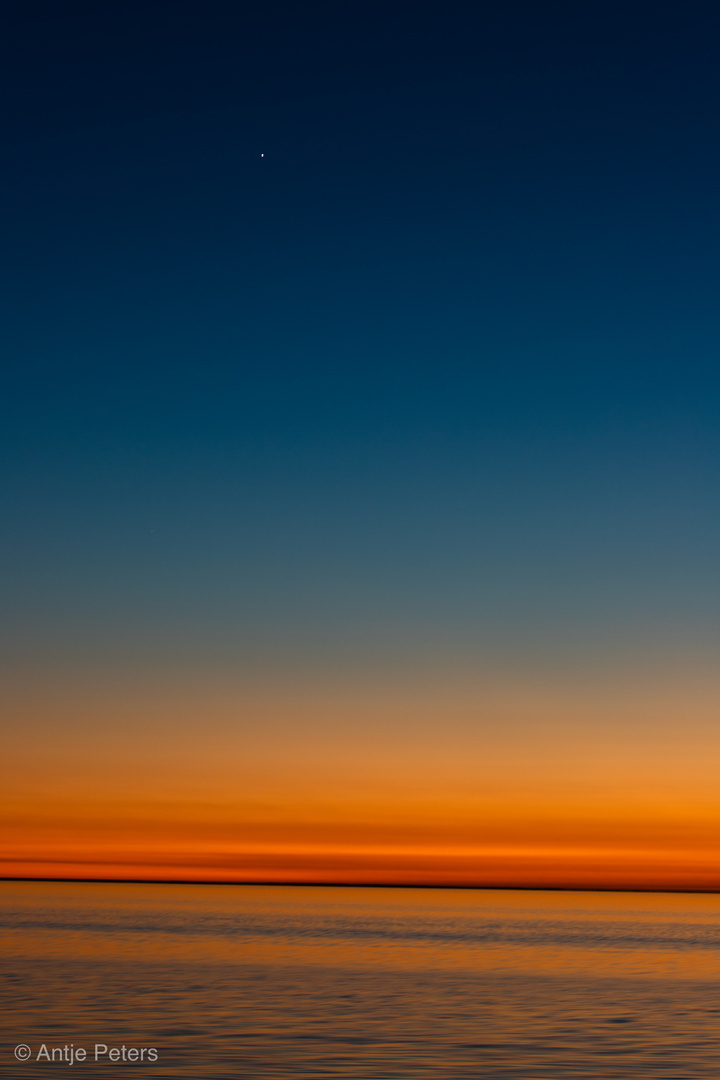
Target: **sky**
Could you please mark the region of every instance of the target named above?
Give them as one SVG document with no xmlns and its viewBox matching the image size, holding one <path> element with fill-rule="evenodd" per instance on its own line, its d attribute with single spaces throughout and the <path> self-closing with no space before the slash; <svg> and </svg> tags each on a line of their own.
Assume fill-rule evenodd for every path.
<svg viewBox="0 0 720 1080">
<path fill-rule="evenodd" d="M 1 761 L 5 876 L 720 889 L 717 842 L 720 819 L 720 570 L 720 371 L 720 16 L 711 2 L 281 3 L 276 1 L 8 2 L 0 52 L 0 271 L 4 301 L 0 332 L 0 533 Z"/>
</svg>

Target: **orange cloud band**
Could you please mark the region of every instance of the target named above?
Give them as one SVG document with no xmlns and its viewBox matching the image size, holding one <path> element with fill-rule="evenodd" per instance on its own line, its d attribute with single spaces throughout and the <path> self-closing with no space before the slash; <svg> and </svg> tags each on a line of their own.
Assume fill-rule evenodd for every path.
<svg viewBox="0 0 720 1080">
<path fill-rule="evenodd" d="M 5 877 L 252 882 L 260 881 L 494 887 L 667 889 L 720 891 L 720 865 L 714 852 L 570 848 L 491 848 L 461 851 L 317 848 L 304 847 L 263 849 L 159 849 L 123 846 L 102 850 L 94 846 L 69 846 L 53 850 L 9 853 L 0 863 L 0 874 Z"/>
</svg>

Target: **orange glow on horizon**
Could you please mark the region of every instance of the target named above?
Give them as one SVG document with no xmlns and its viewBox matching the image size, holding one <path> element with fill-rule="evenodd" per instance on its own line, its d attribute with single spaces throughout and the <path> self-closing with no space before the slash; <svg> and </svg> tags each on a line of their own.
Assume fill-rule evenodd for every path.
<svg viewBox="0 0 720 1080">
<path fill-rule="evenodd" d="M 487 681 L 364 687 L 340 682 L 328 687 L 219 686 L 132 688 L 132 692 L 78 692 L 61 685 L 8 700 L 12 722 L 4 733 L 1 813 L 5 824 L 0 876 L 15 877 L 222 881 L 271 881 L 584 888 L 720 889 L 720 803 L 715 776 L 720 744 L 716 721 L 720 692 L 712 678 L 668 686 L 657 680 L 617 680 L 605 684 Z"/>
</svg>

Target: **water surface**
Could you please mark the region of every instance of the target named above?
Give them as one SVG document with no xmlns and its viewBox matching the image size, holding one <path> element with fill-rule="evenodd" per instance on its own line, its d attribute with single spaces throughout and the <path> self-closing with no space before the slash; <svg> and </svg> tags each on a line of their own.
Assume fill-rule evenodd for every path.
<svg viewBox="0 0 720 1080">
<path fill-rule="evenodd" d="M 88 1079 L 126 1074 L 182 1078 L 399 1078 L 478 1078 L 717 1079 L 720 1075 L 720 896 L 687 895 L 288 887 L 15 883 L 0 883 L 0 940 L 3 1031 L 0 1073 L 12 1077 L 77 1075 Z M 94 1046 L 146 1050 L 143 1062 L 94 1060 Z M 59 1050 L 67 1045 L 88 1051 L 85 1062 L 36 1060 L 41 1047 Z M 17 1062 L 12 1049 L 21 1042 L 30 1046 L 30 1060 Z M 158 1061 L 146 1061 L 151 1047 Z"/>
</svg>

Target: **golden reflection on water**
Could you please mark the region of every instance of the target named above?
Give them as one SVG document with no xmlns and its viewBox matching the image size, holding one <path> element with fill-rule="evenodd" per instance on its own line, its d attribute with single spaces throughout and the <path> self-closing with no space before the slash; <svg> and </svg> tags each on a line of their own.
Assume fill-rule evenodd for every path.
<svg viewBox="0 0 720 1080">
<path fill-rule="evenodd" d="M 0 930 L 0 948 L 6 957 L 123 959 L 279 963 L 350 967 L 379 966 L 606 974 L 707 977 L 720 975 L 720 953 L 708 946 L 720 929 L 720 897 L 713 895 L 417 889 L 291 886 L 196 886 L 3 882 L 1 892 L 4 910 L 23 910 L 28 925 L 24 933 L 17 925 Z"/>
</svg>

